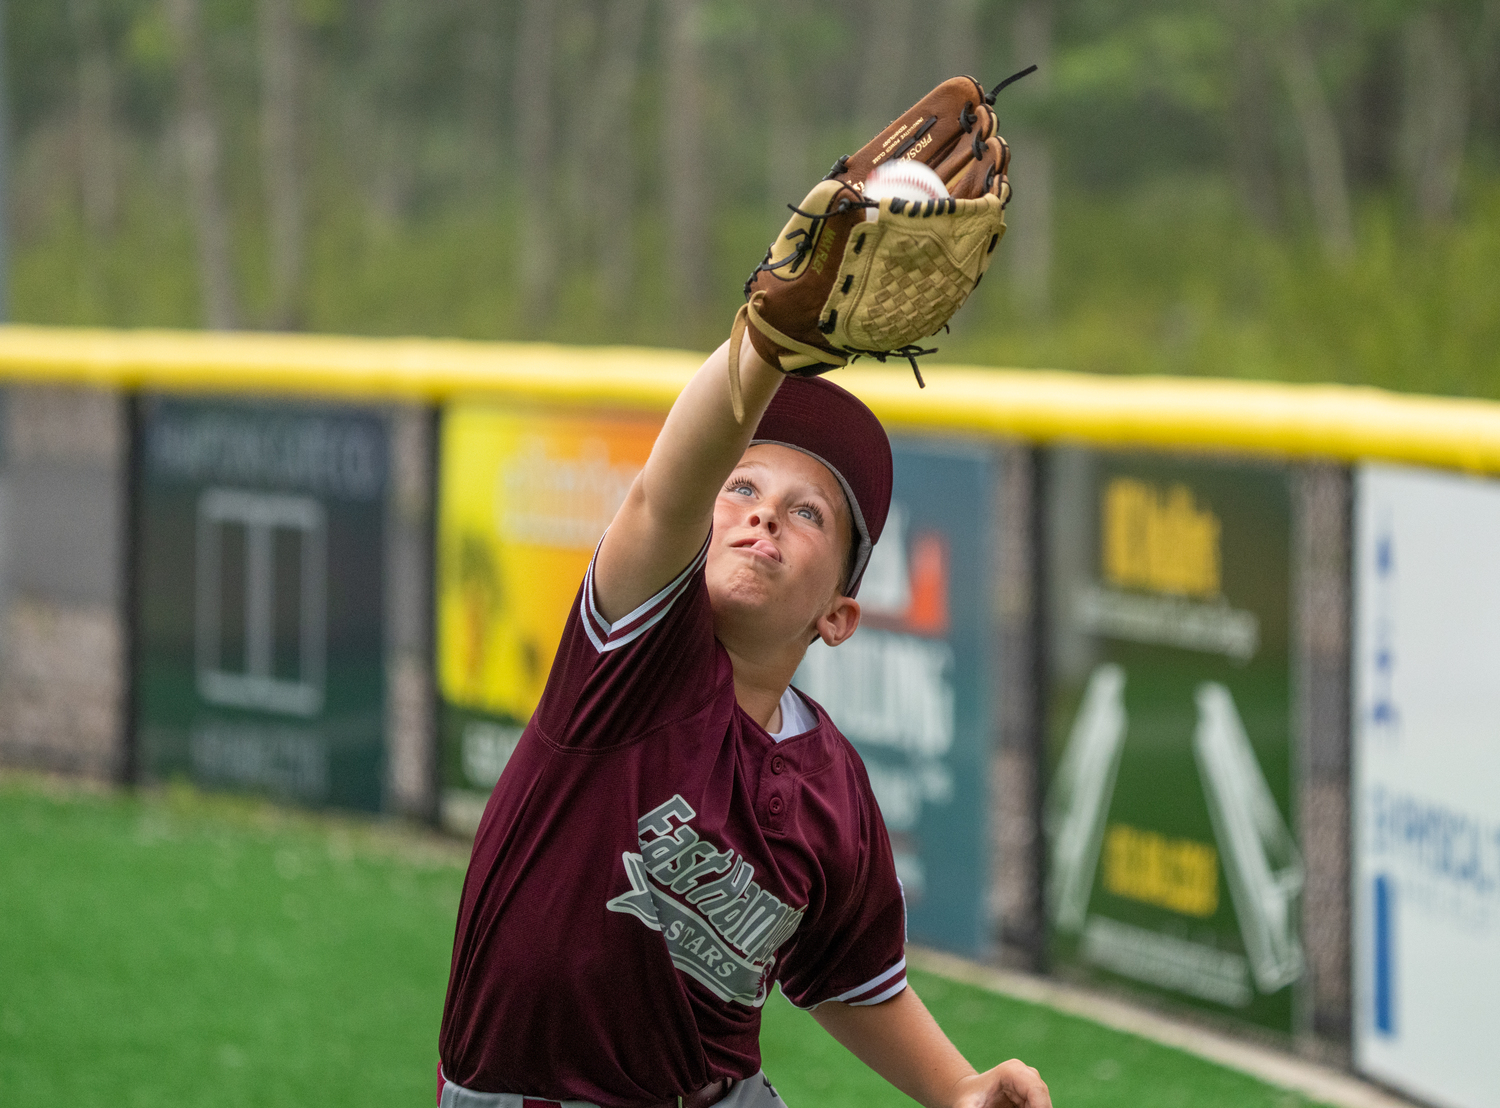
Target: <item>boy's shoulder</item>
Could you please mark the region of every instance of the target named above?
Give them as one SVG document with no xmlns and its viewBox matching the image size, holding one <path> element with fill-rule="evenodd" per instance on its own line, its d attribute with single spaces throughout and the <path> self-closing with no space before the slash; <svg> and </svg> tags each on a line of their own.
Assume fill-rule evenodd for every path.
<svg viewBox="0 0 1500 1108">
<path fill-rule="evenodd" d="M 663 725 L 696 714 L 733 682 L 713 635 L 711 611 L 704 580 L 707 540 L 695 558 L 666 586 L 631 612 L 611 622 L 599 610 L 593 584 L 594 562 L 590 565 L 572 605 L 534 719 L 546 739 L 555 746 L 600 750 L 626 744 Z"/>
</svg>

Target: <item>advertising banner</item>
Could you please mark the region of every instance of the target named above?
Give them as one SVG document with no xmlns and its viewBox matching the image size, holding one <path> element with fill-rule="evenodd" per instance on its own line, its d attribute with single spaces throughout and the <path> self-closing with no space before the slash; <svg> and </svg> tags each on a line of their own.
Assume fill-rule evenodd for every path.
<svg viewBox="0 0 1500 1108">
<path fill-rule="evenodd" d="M 660 426 L 660 417 L 547 413 L 456 403 L 443 412 L 438 502 L 437 661 L 441 699 L 439 728 L 444 821 L 456 829 L 472 831 L 544 688 L 568 612 L 598 542 L 646 459 Z"/>
<path fill-rule="evenodd" d="M 1294 1031 L 1294 991 L 1305 970 L 1299 923 L 1303 867 L 1292 823 L 1292 710 L 1288 645 L 1291 507 L 1288 473 L 1270 466 L 1059 449 L 1047 456 L 1045 566 L 1049 595 L 1049 718 L 1045 823 L 1049 861 L 1046 890 L 1051 957 L 1074 972 L 1117 981 L 1287 1033 Z"/>
<path fill-rule="evenodd" d="M 985 908 L 989 868 L 989 767 L 994 703 L 989 590 L 992 506 L 999 461 L 985 448 L 937 440 L 893 438 L 894 486 L 890 515 L 861 587 L 862 622 L 854 636 L 835 649 L 814 643 L 793 683 L 821 704 L 862 755 L 891 838 L 906 898 L 910 939 L 965 953 L 982 954 L 992 941 Z"/>
<path fill-rule="evenodd" d="M 1500 572 L 1500 482 L 1391 466 L 1367 466 L 1357 474 L 1354 565 L 1353 725 L 1355 1058 L 1361 1071 L 1444 1108 L 1500 1108 L 1500 831 Z"/>
<path fill-rule="evenodd" d="M 375 811 L 381 807 L 384 757 L 384 533 L 389 433 L 383 416 L 350 408 L 153 398 L 142 403 L 137 590 L 136 729 L 143 777 L 159 780 L 182 774 L 203 785 L 263 791 L 300 802 Z"/>
</svg>

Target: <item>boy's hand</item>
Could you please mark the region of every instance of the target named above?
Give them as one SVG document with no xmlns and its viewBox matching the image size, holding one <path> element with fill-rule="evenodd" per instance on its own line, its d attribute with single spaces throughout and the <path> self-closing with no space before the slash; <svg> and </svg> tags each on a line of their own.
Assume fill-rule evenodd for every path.
<svg viewBox="0 0 1500 1108">
<path fill-rule="evenodd" d="M 954 1108 L 1051 1108 L 1050 1092 L 1038 1071 L 1017 1059 L 1012 1059 L 983 1073 L 964 1078 L 959 1084 L 959 1091 L 954 1103 Z"/>
</svg>

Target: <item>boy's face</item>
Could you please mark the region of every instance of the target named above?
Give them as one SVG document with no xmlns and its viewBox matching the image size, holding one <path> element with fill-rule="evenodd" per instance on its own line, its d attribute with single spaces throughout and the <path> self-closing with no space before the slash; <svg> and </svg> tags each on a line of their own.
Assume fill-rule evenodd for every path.
<svg viewBox="0 0 1500 1108">
<path fill-rule="evenodd" d="M 841 596 L 840 585 L 849 554 L 852 531 L 850 512 L 839 482 L 824 465 L 808 455 L 784 446 L 765 444 L 750 447 L 720 492 L 715 503 L 713 540 L 708 554 L 706 574 L 717 630 L 741 639 L 747 636 L 769 647 L 799 638 L 804 646 L 812 635 L 822 633 L 818 620 L 840 605 L 857 605 Z"/>
</svg>

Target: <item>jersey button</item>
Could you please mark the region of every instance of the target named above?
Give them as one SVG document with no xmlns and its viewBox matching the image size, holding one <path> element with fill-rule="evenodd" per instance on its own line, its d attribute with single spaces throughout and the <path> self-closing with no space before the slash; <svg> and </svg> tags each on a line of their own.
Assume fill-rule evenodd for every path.
<svg viewBox="0 0 1500 1108">
<path fill-rule="evenodd" d="M 770 798 L 768 807 L 771 814 L 776 815 L 781 813 L 783 806 L 783 802 L 780 796 L 774 795 Z"/>
<path fill-rule="evenodd" d="M 772 758 L 771 767 L 773 774 L 781 774 L 785 767 L 785 760 L 779 755 Z"/>
</svg>

